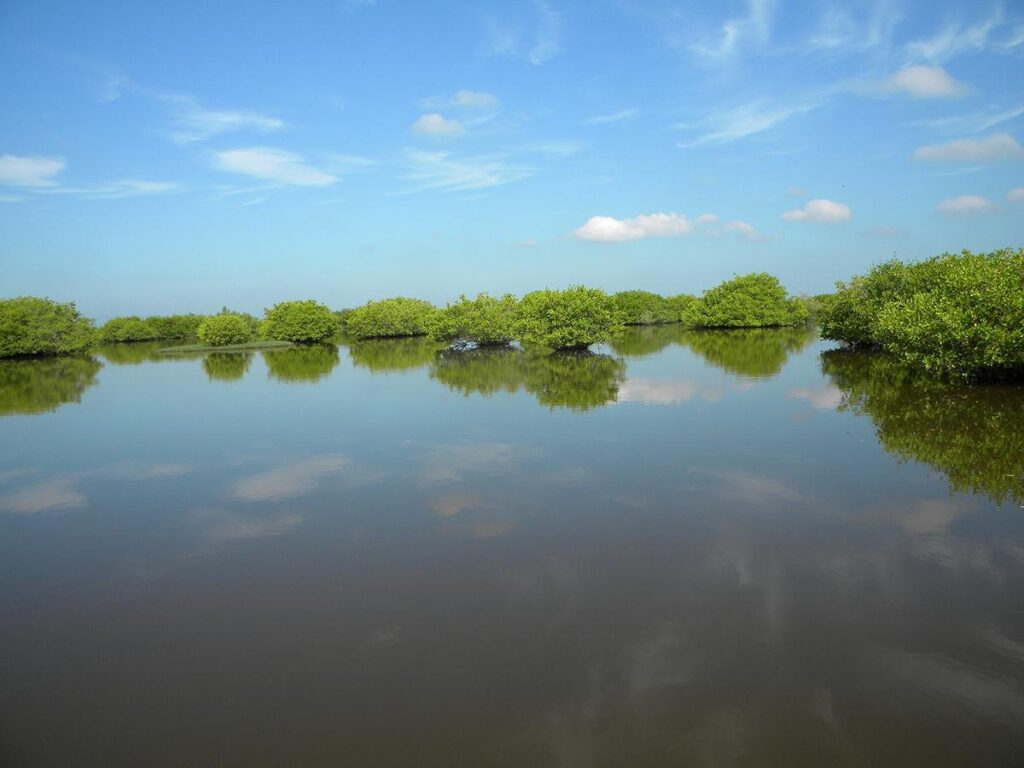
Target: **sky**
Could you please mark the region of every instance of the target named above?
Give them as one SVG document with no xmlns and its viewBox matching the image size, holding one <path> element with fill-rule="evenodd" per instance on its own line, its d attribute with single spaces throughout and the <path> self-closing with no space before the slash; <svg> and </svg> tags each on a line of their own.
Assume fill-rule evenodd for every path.
<svg viewBox="0 0 1024 768">
<path fill-rule="evenodd" d="M 39 295 L 70 301 L 91 317 L 232 309 L 257 312 L 278 301 L 312 297 L 338 309 L 397 294 L 443 302 L 482 291 L 498 294 L 583 283 L 612 291 L 639 288 L 666 294 L 699 292 L 735 274 L 764 270 L 778 276 L 792 293 L 818 293 L 886 258 L 919 259 L 947 251 L 1024 246 L 1024 2 L 841 2 L 612 0 L 467 2 L 372 0 L 139 3 L 2 0 L 0 9 L 0 296 Z"/>
</svg>

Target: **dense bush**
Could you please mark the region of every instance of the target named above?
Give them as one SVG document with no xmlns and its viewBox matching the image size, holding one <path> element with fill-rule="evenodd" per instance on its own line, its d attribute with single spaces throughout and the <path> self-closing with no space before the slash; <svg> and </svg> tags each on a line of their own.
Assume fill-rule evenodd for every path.
<svg viewBox="0 0 1024 768">
<path fill-rule="evenodd" d="M 50 357 L 39 359 L 20 359 L 0 360 L 0 416 L 19 414 L 35 414 L 53 411 L 65 403 L 80 402 L 83 392 L 96 383 L 96 377 L 103 365 L 91 357 L 75 355 L 60 357 Z"/>
<path fill-rule="evenodd" d="M 797 300 L 788 298 L 785 289 L 777 278 L 766 273 L 751 273 L 725 281 L 716 287 L 705 291 L 702 297 L 691 303 L 683 312 L 683 321 L 688 327 L 703 328 L 745 328 L 794 326 L 807 323 L 807 308 Z"/>
<path fill-rule="evenodd" d="M 182 315 L 152 316 L 145 318 L 145 322 L 150 326 L 155 334 L 154 338 L 163 339 L 196 338 L 199 324 L 206 318 L 202 315 L 190 314 Z"/>
<path fill-rule="evenodd" d="M 197 335 L 202 342 L 211 346 L 220 346 L 246 343 L 253 339 L 252 325 L 249 319 L 242 314 L 229 312 L 210 316 L 200 324 L 197 330 Z"/>
<path fill-rule="evenodd" d="M 838 285 L 838 292 L 826 301 L 821 318 L 823 336 L 852 344 L 880 346 L 905 361 L 931 372 L 968 377 L 1024 374 L 1024 249 L 1006 249 L 986 254 L 945 254 L 918 263 L 906 264 L 893 260 L 876 266 L 866 275 Z"/>
<path fill-rule="evenodd" d="M 92 346 L 97 339 L 93 322 L 80 314 L 73 303 L 58 303 L 49 299 L 31 297 L 0 300 L 0 358 L 23 355 L 47 355 L 80 352 Z"/>
<path fill-rule="evenodd" d="M 581 286 L 574 286 L 564 290 L 546 290 L 529 293 L 522 298 L 516 326 L 518 338 L 527 344 L 537 344 L 553 349 L 583 349 L 592 344 L 608 341 L 621 333 L 622 327 L 621 317 L 612 298 L 602 291 Z"/>
<path fill-rule="evenodd" d="M 697 300 L 697 297 L 689 294 L 680 294 L 668 297 L 665 300 L 671 308 L 674 318 L 673 322 L 680 322 L 683 318 L 683 314 L 688 307 Z"/>
<path fill-rule="evenodd" d="M 338 330 L 338 321 L 334 314 L 327 306 L 313 300 L 281 302 L 266 310 L 260 333 L 269 339 L 302 343 L 314 343 L 321 342 L 335 335 Z"/>
<path fill-rule="evenodd" d="M 614 303 L 626 325 L 646 325 L 677 322 L 681 319 L 678 310 L 669 300 L 657 294 L 641 290 L 631 290 L 617 293 L 612 296 Z"/>
<path fill-rule="evenodd" d="M 474 343 L 483 346 L 508 345 L 516 336 L 515 328 L 518 308 L 518 301 L 509 293 L 498 299 L 482 292 L 474 300 L 461 295 L 460 300 L 434 312 L 428 323 L 428 334 L 435 340 L 450 342 Z"/>
<path fill-rule="evenodd" d="M 347 331 L 350 336 L 360 339 L 426 335 L 428 326 L 435 309 L 429 302 L 405 297 L 398 297 L 376 301 L 372 301 L 350 313 L 347 322 Z"/>
<path fill-rule="evenodd" d="M 100 339 L 104 342 L 137 342 L 153 340 L 160 338 L 157 329 L 147 321 L 135 316 L 113 318 L 102 325 L 99 330 Z"/>
</svg>

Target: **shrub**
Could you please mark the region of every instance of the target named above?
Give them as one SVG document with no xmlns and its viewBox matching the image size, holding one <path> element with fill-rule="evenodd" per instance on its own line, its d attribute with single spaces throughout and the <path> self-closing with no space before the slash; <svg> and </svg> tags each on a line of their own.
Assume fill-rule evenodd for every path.
<svg viewBox="0 0 1024 768">
<path fill-rule="evenodd" d="M 321 303 L 312 300 L 281 302 L 266 310 L 261 329 L 262 335 L 269 339 L 305 343 L 314 343 L 321 342 L 336 334 L 338 328 L 337 319 L 332 311 Z"/>
<path fill-rule="evenodd" d="M 426 335 L 428 323 L 436 310 L 430 302 L 403 297 L 397 297 L 369 303 L 351 312 L 348 318 L 347 328 L 349 335 L 359 339 Z"/>
<path fill-rule="evenodd" d="M 186 314 L 184 315 L 150 316 L 145 318 L 145 322 L 152 328 L 155 335 L 154 338 L 163 339 L 196 338 L 199 324 L 206 318 L 202 315 Z"/>
<path fill-rule="evenodd" d="M 612 299 L 603 291 L 582 286 L 574 286 L 564 290 L 546 290 L 529 293 L 522 298 L 516 326 L 518 336 L 524 343 L 541 345 L 553 349 L 583 349 L 592 344 L 609 341 L 622 331 L 621 318 Z"/>
<path fill-rule="evenodd" d="M 80 314 L 73 303 L 58 303 L 46 298 L 22 297 L 0 301 L 0 358 L 23 355 L 45 355 L 75 353 L 89 348 L 95 343 L 96 335 L 93 322 Z"/>
<path fill-rule="evenodd" d="M 495 298 L 481 292 L 474 300 L 461 295 L 459 301 L 434 312 L 428 324 L 429 335 L 436 340 L 450 342 L 469 342 L 484 346 L 508 345 L 515 337 L 515 326 L 518 303 L 512 295 L 506 294 L 500 298 Z"/>
<path fill-rule="evenodd" d="M 672 310 L 674 319 L 673 322 L 681 322 L 685 311 L 693 302 L 697 301 L 697 297 L 689 294 L 678 294 L 678 295 L 667 297 L 665 300 Z"/>
<path fill-rule="evenodd" d="M 878 345 L 906 362 L 930 372 L 965 377 L 1024 376 L 1024 250 L 1005 249 L 986 254 L 946 254 L 913 264 L 891 261 L 874 267 L 866 276 L 855 278 L 848 284 L 839 284 L 837 294 L 826 302 L 822 318 L 822 335 L 856 345 Z"/>
<path fill-rule="evenodd" d="M 160 337 L 158 331 L 151 323 L 136 316 L 114 317 L 99 328 L 100 339 L 105 342 L 137 342 L 153 340 Z"/>
<path fill-rule="evenodd" d="M 198 326 L 197 333 L 200 340 L 207 345 L 220 346 L 245 343 L 254 339 L 250 321 L 244 315 L 237 313 L 221 313 L 207 318 Z"/>
<path fill-rule="evenodd" d="M 641 290 L 631 290 L 617 293 L 612 296 L 615 305 L 622 317 L 623 322 L 627 325 L 645 325 L 678 322 L 680 318 L 677 310 L 669 300 L 657 294 Z"/>
<path fill-rule="evenodd" d="M 807 320 L 807 308 L 799 301 L 787 298 L 786 291 L 777 278 L 765 273 L 754 273 L 738 276 L 704 292 L 701 298 L 690 303 L 683 313 L 683 322 L 693 328 L 743 328 L 793 326 L 804 324 Z"/>
</svg>

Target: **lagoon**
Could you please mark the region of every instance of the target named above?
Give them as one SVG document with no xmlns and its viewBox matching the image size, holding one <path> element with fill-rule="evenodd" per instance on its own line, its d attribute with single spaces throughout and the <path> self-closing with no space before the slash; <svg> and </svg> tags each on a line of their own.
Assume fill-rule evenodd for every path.
<svg viewBox="0 0 1024 768">
<path fill-rule="evenodd" d="M 453 353 L 423 338 L 208 355 L 159 355 L 161 343 L 103 346 L 91 357 L 0 361 L 0 758 L 18 765 L 574 765 L 947 766 L 1016 764 L 1024 748 L 1024 388 L 948 385 L 921 379 L 885 357 L 836 350 L 810 330 L 700 331 L 658 326 L 641 328 L 587 356 L 484 350 Z"/>
</svg>

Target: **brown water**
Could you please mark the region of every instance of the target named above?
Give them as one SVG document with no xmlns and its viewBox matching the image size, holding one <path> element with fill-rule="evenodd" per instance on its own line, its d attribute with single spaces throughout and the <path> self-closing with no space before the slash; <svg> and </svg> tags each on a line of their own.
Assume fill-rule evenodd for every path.
<svg viewBox="0 0 1024 768">
<path fill-rule="evenodd" d="M 155 356 L 152 345 L 121 345 L 82 360 L 0 362 L 0 761 L 6 765 L 709 766 L 1024 766 L 1024 387 L 950 387 L 920 380 L 883 357 L 835 352 L 803 331 L 696 333 L 665 326 L 638 330 L 598 355 L 564 357 L 518 352 L 443 353 L 424 339 L 186 359 Z"/>
</svg>

